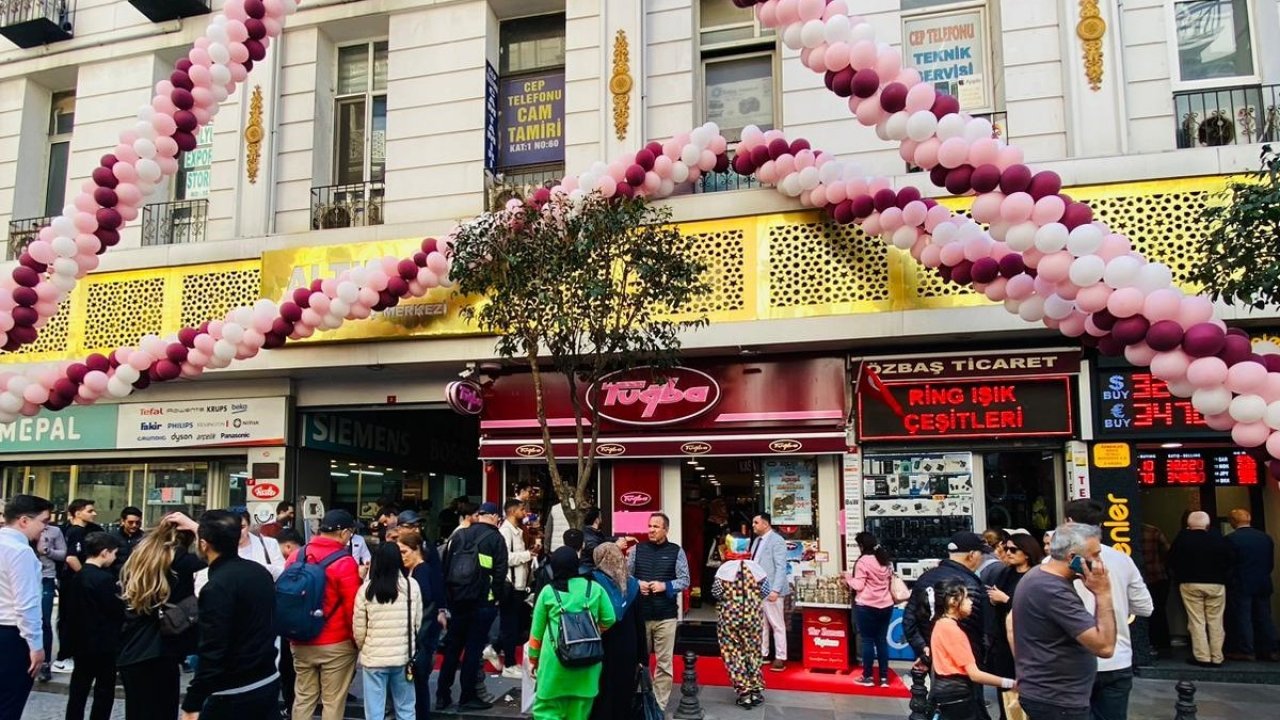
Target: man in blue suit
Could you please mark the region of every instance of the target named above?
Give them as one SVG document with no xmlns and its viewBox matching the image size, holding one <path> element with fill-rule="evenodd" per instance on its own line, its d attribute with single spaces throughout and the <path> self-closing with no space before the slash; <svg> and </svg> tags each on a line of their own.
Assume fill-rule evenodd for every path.
<svg viewBox="0 0 1280 720">
<path fill-rule="evenodd" d="M 787 657 L 786 618 L 786 598 L 791 594 L 787 574 L 787 543 L 772 527 L 770 513 L 762 512 L 753 518 L 753 529 L 757 536 L 752 549 L 752 560 L 760 565 L 766 573 L 771 591 L 764 603 L 761 649 L 762 657 L 767 657 L 771 632 L 774 640 L 775 650 L 772 671 L 784 670 Z"/>
<path fill-rule="evenodd" d="M 1229 518 L 1234 531 L 1226 537 L 1235 549 L 1237 557 L 1237 576 L 1229 600 L 1234 609 L 1230 614 L 1233 618 L 1234 652 L 1227 655 L 1232 659 L 1249 660 L 1257 659 L 1277 660 L 1277 632 L 1271 613 L 1271 597 L 1273 593 L 1272 572 L 1275 566 L 1274 541 L 1264 532 L 1251 526 L 1251 515 L 1246 509 L 1230 510 Z"/>
</svg>

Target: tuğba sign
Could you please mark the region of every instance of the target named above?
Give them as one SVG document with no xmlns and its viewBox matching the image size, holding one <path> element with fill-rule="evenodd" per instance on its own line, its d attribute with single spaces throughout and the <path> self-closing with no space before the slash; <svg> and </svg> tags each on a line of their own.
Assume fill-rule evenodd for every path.
<svg viewBox="0 0 1280 720">
<path fill-rule="evenodd" d="M 637 426 L 677 424 L 690 420 L 714 408 L 721 398 L 721 387 L 711 376 L 703 372 L 684 367 L 676 367 L 666 371 L 664 377 L 657 377 L 653 368 L 643 367 L 619 371 L 607 376 L 588 390 L 586 397 L 588 406 L 599 416 L 620 424 Z"/>
</svg>

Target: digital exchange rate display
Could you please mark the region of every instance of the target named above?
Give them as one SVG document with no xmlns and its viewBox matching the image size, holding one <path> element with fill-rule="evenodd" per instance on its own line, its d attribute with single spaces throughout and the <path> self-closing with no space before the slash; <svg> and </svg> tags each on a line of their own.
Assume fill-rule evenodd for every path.
<svg viewBox="0 0 1280 720">
<path fill-rule="evenodd" d="M 1131 438 L 1157 436 L 1174 438 L 1191 437 L 1221 437 L 1226 435 L 1207 426 L 1203 417 L 1192 405 L 1190 399 L 1172 396 L 1165 383 L 1144 370 L 1129 368 L 1099 370 L 1094 385 L 1094 401 L 1097 433 L 1102 436 Z"/>
<path fill-rule="evenodd" d="M 1262 467 L 1256 458 L 1243 450 L 1227 449 L 1143 451 L 1137 454 L 1139 485 L 1146 487 L 1178 487 L 1211 485 L 1220 486 L 1255 486 L 1261 483 Z"/>
</svg>

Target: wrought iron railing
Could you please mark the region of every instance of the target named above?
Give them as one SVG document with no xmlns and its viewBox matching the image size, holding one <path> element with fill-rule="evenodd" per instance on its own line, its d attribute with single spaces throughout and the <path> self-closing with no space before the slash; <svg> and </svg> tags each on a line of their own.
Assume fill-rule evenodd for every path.
<svg viewBox="0 0 1280 720">
<path fill-rule="evenodd" d="M 194 199 L 147 205 L 143 207 L 142 236 L 142 246 L 195 243 L 203 242 L 206 238 L 208 199 Z"/>
<path fill-rule="evenodd" d="M 0 33 L 20 47 L 28 48 L 47 42 L 71 38 L 74 26 L 75 0 L 0 0 Z"/>
<path fill-rule="evenodd" d="M 514 170 L 501 172 L 490 177 L 486 185 L 486 207 L 492 211 L 500 209 L 511 199 L 524 199 L 540 188 L 550 188 L 561 181 L 564 176 L 563 166 L 556 166 L 529 170 Z"/>
<path fill-rule="evenodd" d="M 311 194 L 312 229 L 326 229 L 379 225 L 384 223 L 383 212 L 384 184 L 380 182 L 358 183 L 312 187 Z"/>
<path fill-rule="evenodd" d="M 731 168 L 723 172 L 711 172 L 702 174 L 694 187 L 694 193 L 705 193 L 741 190 L 761 187 L 761 183 L 754 174 L 747 176 L 740 175 Z M 730 153 L 731 160 L 734 154 Z"/>
<path fill-rule="evenodd" d="M 1208 147 L 1230 145 L 1243 145 L 1280 140 L 1280 85 L 1256 85 L 1175 93 L 1173 99 L 1177 121 L 1176 139 L 1178 148 Z"/>
<path fill-rule="evenodd" d="M 25 249 L 37 236 L 40 229 L 50 224 L 55 216 L 14 219 L 9 223 L 8 236 L 5 246 L 5 260 L 17 259 Z"/>
</svg>

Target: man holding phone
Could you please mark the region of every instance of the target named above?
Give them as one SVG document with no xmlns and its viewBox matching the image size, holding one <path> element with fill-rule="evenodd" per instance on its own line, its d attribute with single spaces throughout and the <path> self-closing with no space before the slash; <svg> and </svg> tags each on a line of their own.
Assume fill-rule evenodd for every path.
<svg viewBox="0 0 1280 720">
<path fill-rule="evenodd" d="M 1092 691 L 1097 671 L 1097 658 L 1110 658 L 1115 654 L 1117 631 L 1110 576 L 1101 559 L 1101 533 L 1099 527 L 1075 523 L 1064 523 L 1055 532 L 1050 544 L 1050 559 L 1024 576 L 1014 597 L 1009 631 L 1011 644 L 1014 648 L 1021 707 L 1031 720 L 1090 720 Z M 1085 588 L 1094 596 L 1097 616 L 1090 614 L 1073 586 L 1075 579 L 1081 579 Z"/>
</svg>

